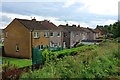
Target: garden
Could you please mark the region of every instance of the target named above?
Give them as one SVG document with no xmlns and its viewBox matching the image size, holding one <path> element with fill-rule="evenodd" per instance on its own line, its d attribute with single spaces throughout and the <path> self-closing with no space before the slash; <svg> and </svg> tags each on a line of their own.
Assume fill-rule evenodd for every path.
<svg viewBox="0 0 120 80">
<path fill-rule="evenodd" d="M 52 52 L 46 49 L 42 52 L 42 62 L 43 60 L 42 68 L 40 68 L 33 70 L 32 69 L 30 66 L 32 65 L 32 60 L 25 59 L 21 59 L 13 58 L 3 57 L 3 65 L 4 70 L 9 70 L 16 69 L 17 73 L 21 71 L 25 71 L 24 72 L 17 74 L 12 77 L 10 77 L 6 78 L 16 79 L 16 77 L 14 76 L 18 75 L 17 79 L 22 79 L 20 80 L 26 79 L 30 80 L 28 79 L 43 78 L 60 78 L 58 79 L 65 78 L 77 78 L 90 79 L 97 78 L 102 79 L 100 78 L 109 79 L 109 78 L 116 79 L 120 79 L 120 51 L 118 47 L 120 46 L 120 43 L 119 43 L 115 41 L 105 40 L 104 42 L 99 45 L 80 45 L 79 47 L 75 48 L 68 49 L 56 52 Z M 24 67 L 28 67 L 25 69 L 17 70 L 19 67 L 19 69 Z M 26 69 L 30 69 L 28 70 L 26 72 Z"/>
</svg>

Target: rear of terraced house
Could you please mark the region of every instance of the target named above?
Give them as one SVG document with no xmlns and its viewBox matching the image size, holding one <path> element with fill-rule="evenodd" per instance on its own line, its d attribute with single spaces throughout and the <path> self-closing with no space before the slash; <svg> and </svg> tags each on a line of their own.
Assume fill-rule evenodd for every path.
<svg viewBox="0 0 120 80">
<path fill-rule="evenodd" d="M 83 40 L 94 40 L 98 37 L 97 36 L 98 33 L 94 30 L 90 28 L 80 27 L 80 25 L 77 25 L 79 26 L 72 24 L 74 25 L 70 25 L 66 24 L 67 25 L 60 25 L 58 26 L 62 29 L 63 33 L 63 44 L 66 44 L 66 48 L 69 48 L 76 47 L 77 43 L 78 44 Z"/>
<path fill-rule="evenodd" d="M 96 38 L 96 33 L 93 29 L 80 27 L 80 25 L 76 26 L 77 25 L 73 25 L 71 26 L 67 24 L 65 25 L 61 25 L 57 26 L 51 22 L 47 20 L 41 21 L 36 21 L 36 19 L 35 18 L 31 20 L 21 19 L 15 18 L 4 30 L 4 51 L 6 56 L 16 57 L 21 58 L 32 58 L 32 47 L 40 49 L 38 50 L 43 50 L 45 48 L 53 49 L 57 47 L 62 48 L 69 48 L 76 47 L 76 45 L 80 43 L 83 40 L 95 40 Z"/>
<path fill-rule="evenodd" d="M 46 20 L 42 21 L 36 21 L 36 19 L 35 18 L 31 20 L 21 19 L 15 18 L 4 30 L 4 47 L 5 55 L 8 56 L 22 58 L 31 58 L 32 56 L 32 47 L 35 47 L 41 49 L 39 50 L 44 50 L 42 49 L 49 46 L 50 47 L 56 47 L 54 46 L 62 47 L 62 33 L 60 29 L 55 25 L 51 22 Z"/>
</svg>

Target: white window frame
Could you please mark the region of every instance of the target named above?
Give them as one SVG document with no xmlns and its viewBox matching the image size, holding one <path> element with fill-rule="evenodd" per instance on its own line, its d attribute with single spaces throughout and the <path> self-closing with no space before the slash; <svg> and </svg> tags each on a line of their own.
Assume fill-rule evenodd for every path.
<svg viewBox="0 0 120 80">
<path fill-rule="evenodd" d="M 50 47 L 54 47 L 54 45 L 50 40 Z"/>
<path fill-rule="evenodd" d="M 38 49 L 43 50 L 44 49 L 44 45 L 40 44 L 42 45 L 39 45 L 40 48 Z M 41 48 L 43 45 L 43 49 Z"/>
<path fill-rule="evenodd" d="M 40 37 L 39 32 L 34 32 L 34 38 L 39 38 Z"/>
<path fill-rule="evenodd" d="M 62 37 L 61 36 L 61 32 L 57 32 L 57 37 Z M 59 33 L 59 36 L 58 35 Z"/>
<path fill-rule="evenodd" d="M 52 47 L 52 42 L 50 42 L 50 47 Z"/>
<path fill-rule="evenodd" d="M 17 43 L 16 46 L 16 52 L 19 52 L 19 47 Z"/>
<path fill-rule="evenodd" d="M 50 32 L 50 37 L 54 37 L 54 32 Z M 53 36 L 51 36 L 51 33 L 53 33 Z"/>
<path fill-rule="evenodd" d="M 63 48 L 66 48 L 66 42 L 63 42 Z"/>
<path fill-rule="evenodd" d="M 44 32 L 44 37 L 48 37 L 48 32 Z"/>
</svg>

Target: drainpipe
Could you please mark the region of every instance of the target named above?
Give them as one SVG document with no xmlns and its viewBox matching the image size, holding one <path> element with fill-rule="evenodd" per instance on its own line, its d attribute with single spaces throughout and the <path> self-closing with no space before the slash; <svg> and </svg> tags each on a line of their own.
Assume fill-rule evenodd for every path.
<svg viewBox="0 0 120 80">
<path fill-rule="evenodd" d="M 33 63 L 33 59 L 32 56 L 33 56 L 32 52 L 33 54 L 32 49 L 32 45 L 33 47 L 32 42 L 32 34 L 33 30 L 34 29 L 30 30 L 31 34 L 31 52 L 32 64 L 32 72 L 34 67 Z"/>
<path fill-rule="evenodd" d="M 33 48 L 32 39 L 32 35 L 33 29 L 29 32 L 31 32 L 31 54 L 32 52 L 32 46 Z M 32 54 L 31 57 L 32 59 Z"/>
</svg>

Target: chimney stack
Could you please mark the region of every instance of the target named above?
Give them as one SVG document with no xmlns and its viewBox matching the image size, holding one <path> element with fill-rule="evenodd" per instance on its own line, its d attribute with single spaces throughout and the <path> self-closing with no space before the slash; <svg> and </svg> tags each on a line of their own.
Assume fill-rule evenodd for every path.
<svg viewBox="0 0 120 80">
<path fill-rule="evenodd" d="M 65 25 L 68 26 L 68 24 Z"/>
<path fill-rule="evenodd" d="M 77 26 L 80 27 L 80 25 Z"/>
<path fill-rule="evenodd" d="M 32 21 L 36 21 L 35 16 L 32 20 Z"/>
<path fill-rule="evenodd" d="M 75 23 L 74 25 L 73 23 L 72 27 L 76 27 Z"/>
<path fill-rule="evenodd" d="M 50 20 L 46 20 L 45 18 L 44 22 L 48 22 L 49 24 Z"/>
</svg>

